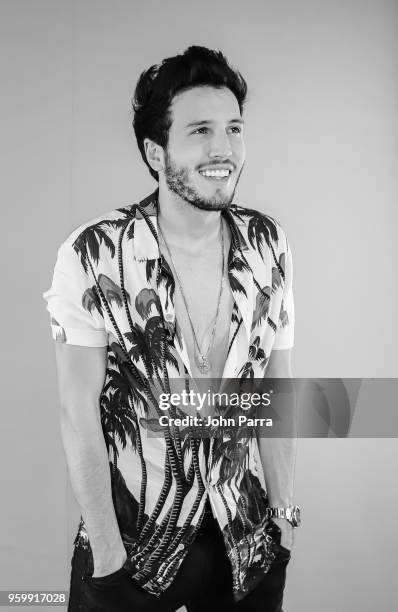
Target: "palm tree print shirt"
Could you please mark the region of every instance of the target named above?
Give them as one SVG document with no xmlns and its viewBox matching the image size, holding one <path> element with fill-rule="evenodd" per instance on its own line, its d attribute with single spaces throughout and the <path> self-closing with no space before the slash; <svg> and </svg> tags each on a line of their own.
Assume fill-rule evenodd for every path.
<svg viewBox="0 0 398 612">
<path fill-rule="evenodd" d="M 236 434 L 207 439 L 195 437 L 190 429 L 166 428 L 163 435 L 150 436 L 149 411 L 158 411 L 158 400 L 154 388 L 167 390 L 172 380 L 182 380 L 188 388 L 192 374 L 185 342 L 175 316 L 175 282 L 168 264 L 160 254 L 157 229 L 158 190 L 139 203 L 114 210 L 76 228 L 59 248 L 51 288 L 43 293 L 50 316 L 53 340 L 74 345 L 108 348 L 106 376 L 99 401 L 102 427 L 109 458 L 113 500 L 119 527 L 128 557 L 126 566 L 134 579 L 147 591 L 158 596 L 171 584 L 201 524 L 207 498 L 222 532 L 233 575 L 234 598 L 238 601 L 254 588 L 268 570 L 277 552 L 273 522 L 266 519 L 267 496 L 255 437 L 240 439 Z M 232 204 L 223 214 L 232 234 L 228 259 L 228 277 L 234 300 L 223 379 L 263 378 L 271 351 L 293 347 L 294 334 L 294 306 L 292 288 L 292 256 L 285 233 L 277 221 L 257 211 Z M 84 572 L 93 573 L 93 560 L 86 526 L 82 517 L 74 544 L 85 552 Z"/>
</svg>

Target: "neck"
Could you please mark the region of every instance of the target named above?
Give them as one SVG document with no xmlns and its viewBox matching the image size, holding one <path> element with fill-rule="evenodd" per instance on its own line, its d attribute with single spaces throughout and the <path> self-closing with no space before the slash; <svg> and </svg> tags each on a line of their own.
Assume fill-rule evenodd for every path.
<svg viewBox="0 0 398 612">
<path fill-rule="evenodd" d="M 178 243 L 179 247 L 192 251 L 195 251 L 200 248 L 219 239 L 221 216 L 221 211 L 209 211 L 200 209 L 188 203 L 159 183 L 159 206 L 158 221 L 162 231 L 170 243 L 174 244 Z"/>
</svg>

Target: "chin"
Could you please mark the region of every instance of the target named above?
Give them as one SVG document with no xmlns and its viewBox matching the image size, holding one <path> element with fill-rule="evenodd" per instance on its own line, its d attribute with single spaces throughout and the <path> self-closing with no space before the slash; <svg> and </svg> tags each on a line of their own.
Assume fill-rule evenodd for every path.
<svg viewBox="0 0 398 612">
<path fill-rule="evenodd" d="M 233 196 L 235 194 L 226 194 L 222 196 L 218 195 L 210 196 L 208 194 L 204 194 L 199 191 L 191 192 L 192 193 L 187 194 L 186 201 L 193 206 L 203 210 L 224 210 L 228 208 L 232 202 Z"/>
<path fill-rule="evenodd" d="M 224 189 L 217 188 L 204 190 L 203 187 L 187 181 L 178 180 L 179 177 L 171 177 L 175 180 L 167 180 L 167 188 L 176 195 L 183 201 L 189 205 L 197 209 L 209 211 L 221 211 L 227 209 L 231 204 L 234 196 L 236 184 L 232 190 L 231 187 Z"/>
<path fill-rule="evenodd" d="M 209 193 L 205 193 L 201 190 L 194 190 L 190 195 L 192 196 L 189 199 L 191 204 L 203 210 L 225 210 L 231 205 L 234 195 L 235 189 L 231 190 L 229 189 L 224 191 L 218 188 L 214 195 L 210 195 Z"/>
<path fill-rule="evenodd" d="M 203 210 L 215 211 L 224 210 L 228 208 L 232 202 L 230 200 L 226 201 L 214 201 L 214 202 L 205 199 L 201 200 L 198 200 L 194 202 L 191 202 L 191 204 Z"/>
</svg>

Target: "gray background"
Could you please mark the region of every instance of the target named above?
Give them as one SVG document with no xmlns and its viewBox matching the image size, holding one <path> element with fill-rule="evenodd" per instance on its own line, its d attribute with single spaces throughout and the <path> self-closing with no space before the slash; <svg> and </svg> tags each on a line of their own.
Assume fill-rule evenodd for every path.
<svg viewBox="0 0 398 612">
<path fill-rule="evenodd" d="M 294 255 L 296 315 L 295 375 L 305 377 L 397 377 L 397 292 L 394 238 L 397 233 L 397 3 L 385 0 L 283 1 L 153 2 L 115 1 L 1 0 L 0 24 L 2 184 L 3 339 L 1 457 L 0 589 L 67 589 L 69 556 L 76 525 L 76 507 L 71 503 L 59 433 L 55 362 L 48 317 L 41 295 L 50 285 L 57 248 L 73 228 L 95 216 L 143 197 L 155 187 L 139 157 L 130 124 L 129 102 L 140 70 L 195 43 L 222 49 L 247 78 L 251 96 L 246 110 L 248 159 L 235 201 L 274 215 L 286 228 Z M 300 440 L 295 495 L 305 512 L 288 572 L 285 612 L 394 610 L 396 606 L 396 506 L 398 499 L 393 483 L 398 454 L 396 440 Z"/>
</svg>

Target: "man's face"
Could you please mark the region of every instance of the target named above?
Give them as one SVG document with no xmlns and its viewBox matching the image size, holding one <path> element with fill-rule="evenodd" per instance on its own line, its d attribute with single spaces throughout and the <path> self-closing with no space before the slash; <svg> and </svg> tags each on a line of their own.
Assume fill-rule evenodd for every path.
<svg viewBox="0 0 398 612">
<path fill-rule="evenodd" d="M 165 166 L 163 175 L 158 176 L 160 180 L 164 179 L 169 190 L 191 205 L 204 210 L 221 210 L 230 206 L 243 167 L 245 156 L 245 148 L 242 131 L 243 124 L 237 100 L 232 92 L 227 88 L 216 89 L 212 87 L 202 86 L 183 92 L 175 97 L 171 106 L 172 124 L 169 131 L 168 143 L 165 153 Z"/>
</svg>

